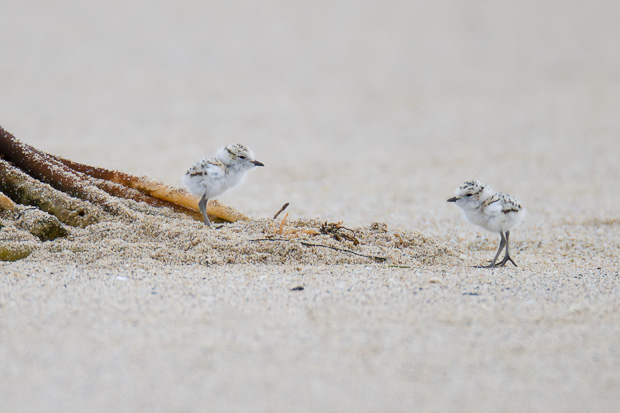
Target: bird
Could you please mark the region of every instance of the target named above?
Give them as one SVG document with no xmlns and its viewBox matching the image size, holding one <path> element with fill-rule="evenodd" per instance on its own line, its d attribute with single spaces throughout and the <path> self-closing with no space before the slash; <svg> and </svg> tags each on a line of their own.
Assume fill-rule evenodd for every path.
<svg viewBox="0 0 620 413">
<path fill-rule="evenodd" d="M 491 187 L 477 180 L 472 180 L 464 183 L 456 189 L 453 197 L 446 202 L 453 202 L 463 210 L 465 218 L 473 224 L 492 232 L 500 233 L 500 245 L 491 263 L 484 267 L 491 268 L 498 266 L 505 266 L 508 261 L 517 267 L 515 261 L 510 257 L 509 248 L 509 242 L 510 230 L 518 226 L 524 220 L 525 210 L 515 198 L 502 192 L 495 193 Z M 505 255 L 501 261 L 497 262 L 498 257 L 505 247 Z"/>
<path fill-rule="evenodd" d="M 248 171 L 258 166 L 262 167 L 264 164 L 256 159 L 253 152 L 245 146 L 240 144 L 231 144 L 219 149 L 214 157 L 202 159 L 193 164 L 182 177 L 183 184 L 188 188 L 191 193 L 200 197 L 198 205 L 207 226 L 211 227 L 211 223 L 208 217 L 206 208 L 208 200 L 215 197 L 236 186 L 243 181 Z"/>
</svg>

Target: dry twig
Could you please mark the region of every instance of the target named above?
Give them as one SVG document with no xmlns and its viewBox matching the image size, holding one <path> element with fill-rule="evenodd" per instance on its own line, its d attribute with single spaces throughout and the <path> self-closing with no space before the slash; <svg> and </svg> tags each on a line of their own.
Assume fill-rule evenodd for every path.
<svg viewBox="0 0 620 413">
<path fill-rule="evenodd" d="M 289 206 L 289 202 L 288 202 L 284 204 L 280 209 L 274 216 L 273 218 L 274 220 Z"/>
<path fill-rule="evenodd" d="M 321 244 L 317 244 L 309 243 L 301 241 L 300 243 L 305 246 L 312 247 L 319 247 L 326 248 L 341 252 L 345 252 L 351 254 L 367 258 L 372 259 L 378 262 L 384 262 L 388 259 L 385 257 L 376 256 L 363 254 L 347 249 L 339 248 L 331 246 Z"/>
<path fill-rule="evenodd" d="M 348 249 L 340 248 L 322 244 L 311 243 L 303 241 L 299 241 L 299 244 L 308 247 L 314 247 L 325 248 L 340 252 L 346 253 L 366 258 L 371 259 L 377 262 L 383 262 L 388 261 L 386 257 L 375 256 L 371 255 L 362 254 Z M 255 242 L 261 242 L 265 241 L 270 242 L 294 242 L 290 239 L 276 238 L 263 238 L 259 239 L 252 239 L 248 241 Z"/>
</svg>

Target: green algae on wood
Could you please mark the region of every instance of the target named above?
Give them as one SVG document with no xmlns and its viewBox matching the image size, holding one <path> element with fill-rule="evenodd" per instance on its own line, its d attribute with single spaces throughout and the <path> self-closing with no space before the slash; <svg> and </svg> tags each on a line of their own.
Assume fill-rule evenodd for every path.
<svg viewBox="0 0 620 413">
<path fill-rule="evenodd" d="M 26 245 L 12 244 L 0 244 L 0 261 L 8 261 L 10 262 L 19 260 L 25 258 L 30 255 L 33 250 L 31 246 Z"/>
</svg>

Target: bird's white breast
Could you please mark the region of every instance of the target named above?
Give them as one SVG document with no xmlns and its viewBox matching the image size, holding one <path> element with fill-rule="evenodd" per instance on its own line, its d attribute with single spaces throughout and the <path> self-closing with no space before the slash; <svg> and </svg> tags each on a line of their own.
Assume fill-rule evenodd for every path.
<svg viewBox="0 0 620 413">
<path fill-rule="evenodd" d="M 461 207 L 467 220 L 474 224 L 492 232 L 505 232 L 519 225 L 524 218 L 525 212 L 518 202 L 511 197 L 502 193 L 497 193 L 480 203 L 469 202 L 465 200 L 462 202 L 457 201 L 457 205 Z"/>
</svg>

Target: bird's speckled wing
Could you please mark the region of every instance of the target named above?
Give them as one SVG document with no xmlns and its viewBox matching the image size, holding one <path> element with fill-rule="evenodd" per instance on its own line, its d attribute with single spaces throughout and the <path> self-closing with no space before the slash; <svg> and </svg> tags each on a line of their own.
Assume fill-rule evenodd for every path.
<svg viewBox="0 0 620 413">
<path fill-rule="evenodd" d="M 512 212 L 518 212 L 523 209 L 517 200 L 509 195 L 500 192 L 495 194 L 484 202 L 482 206 L 486 214 L 492 216 L 496 216 L 500 214 L 506 214 Z"/>
<path fill-rule="evenodd" d="M 502 200 L 498 193 L 497 193 L 485 200 L 482 205 L 482 208 L 485 214 L 489 216 L 496 216 L 501 214 L 503 209 Z"/>
<path fill-rule="evenodd" d="M 226 172 L 226 166 L 221 162 L 215 158 L 209 158 L 196 162 L 185 174 L 192 178 L 196 177 L 197 178 L 207 176 L 214 179 L 223 178 Z"/>
</svg>

